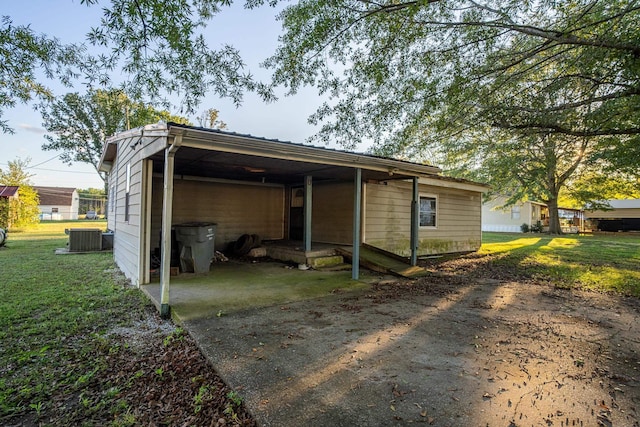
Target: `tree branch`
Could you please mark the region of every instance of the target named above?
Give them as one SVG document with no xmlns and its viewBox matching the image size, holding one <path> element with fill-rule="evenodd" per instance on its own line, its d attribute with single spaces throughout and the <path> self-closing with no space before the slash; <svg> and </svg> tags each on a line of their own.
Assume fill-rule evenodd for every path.
<svg viewBox="0 0 640 427">
<path fill-rule="evenodd" d="M 640 128 L 633 127 L 624 129 L 609 129 L 587 130 L 575 130 L 557 124 L 541 123 L 517 124 L 510 124 L 495 122 L 492 125 L 502 129 L 517 130 L 539 130 L 539 132 L 545 132 L 554 131 L 551 133 L 557 133 L 579 137 L 613 136 L 614 135 L 640 135 Z"/>
</svg>

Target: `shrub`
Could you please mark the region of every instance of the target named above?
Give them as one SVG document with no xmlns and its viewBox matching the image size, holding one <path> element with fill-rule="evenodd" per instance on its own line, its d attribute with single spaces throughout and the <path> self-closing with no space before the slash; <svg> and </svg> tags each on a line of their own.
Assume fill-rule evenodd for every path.
<svg viewBox="0 0 640 427">
<path fill-rule="evenodd" d="M 527 223 L 523 223 L 520 227 L 522 233 L 528 233 L 530 231 L 529 226 Z"/>
<path fill-rule="evenodd" d="M 533 233 L 540 233 L 543 231 L 543 227 L 540 221 L 537 221 L 536 224 L 535 224 L 530 227 L 530 231 Z"/>
</svg>

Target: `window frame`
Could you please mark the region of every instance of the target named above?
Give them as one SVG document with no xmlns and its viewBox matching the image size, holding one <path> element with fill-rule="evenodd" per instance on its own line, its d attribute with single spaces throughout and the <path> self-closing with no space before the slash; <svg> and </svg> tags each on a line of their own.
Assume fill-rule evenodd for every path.
<svg viewBox="0 0 640 427">
<path fill-rule="evenodd" d="M 419 228 L 424 229 L 435 229 L 438 227 L 439 219 L 438 220 L 439 214 L 439 201 L 438 195 L 434 194 L 422 193 L 419 194 L 418 207 L 418 216 Z M 433 217 L 433 225 L 422 225 L 422 199 L 426 199 L 433 200 L 435 204 L 435 208 L 432 213 Z"/>
<path fill-rule="evenodd" d="M 519 205 L 515 205 L 511 206 L 511 219 L 514 220 L 520 220 L 521 218 L 521 206 Z"/>
</svg>

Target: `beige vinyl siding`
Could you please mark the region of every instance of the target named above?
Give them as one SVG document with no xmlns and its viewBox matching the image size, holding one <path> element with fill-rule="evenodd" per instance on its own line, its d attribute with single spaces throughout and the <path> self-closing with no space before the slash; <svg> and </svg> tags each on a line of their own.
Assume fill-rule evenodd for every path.
<svg viewBox="0 0 640 427">
<path fill-rule="evenodd" d="M 472 251 L 479 249 L 481 242 L 480 222 L 481 206 L 481 195 L 476 192 L 419 184 L 419 194 L 425 196 L 435 196 L 437 200 L 437 208 L 436 227 L 420 227 L 418 255 L 424 255 Z M 364 226 L 365 232 L 364 241 L 369 244 L 405 256 L 410 256 L 411 209 L 412 183 L 402 181 L 383 184 L 368 183 L 365 190 L 366 200 Z"/>
<path fill-rule="evenodd" d="M 532 204 L 528 202 L 517 204 L 520 210 L 520 218 L 512 218 L 512 207 L 508 207 L 503 209 L 497 208 L 506 204 L 507 198 L 499 196 L 483 205 L 482 210 L 482 230 L 490 232 L 521 232 L 521 225 L 525 223 L 530 226 L 535 223 L 540 218 L 532 218 Z"/>
<path fill-rule="evenodd" d="M 228 244 L 236 240 L 243 234 L 257 234 L 263 239 L 282 239 L 284 226 L 284 186 L 251 185 L 176 179 L 174 183 L 173 204 L 173 225 L 191 222 L 211 222 L 217 224 L 215 246 L 217 250 L 225 251 Z M 163 182 L 161 178 L 153 179 L 151 248 L 158 247 L 161 227 Z"/>
<path fill-rule="evenodd" d="M 317 184 L 313 186 L 312 215 L 312 241 L 317 242 L 347 244 L 351 244 L 353 237 L 353 212 L 354 198 L 353 183 L 336 183 L 332 184 Z"/>
</svg>

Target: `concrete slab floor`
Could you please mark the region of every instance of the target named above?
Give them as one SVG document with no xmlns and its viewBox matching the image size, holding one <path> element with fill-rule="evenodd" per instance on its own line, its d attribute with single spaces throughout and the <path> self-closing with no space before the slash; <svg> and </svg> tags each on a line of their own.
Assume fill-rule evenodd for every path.
<svg viewBox="0 0 640 427">
<path fill-rule="evenodd" d="M 361 272 L 359 281 L 351 280 L 351 271 L 330 271 L 300 270 L 287 264 L 273 261 L 252 263 L 231 260 L 227 262 L 214 264 L 208 274 L 184 273 L 171 278 L 170 289 L 170 304 L 173 318 L 179 323 L 193 319 L 215 317 L 250 308 L 263 307 L 325 296 L 337 290 L 346 291 L 362 290 L 368 287 L 368 283 L 379 281 L 382 275 L 365 270 Z M 142 290 L 149 295 L 158 307 L 160 299 L 160 285 L 156 278 L 156 282 L 141 286 Z"/>
</svg>

